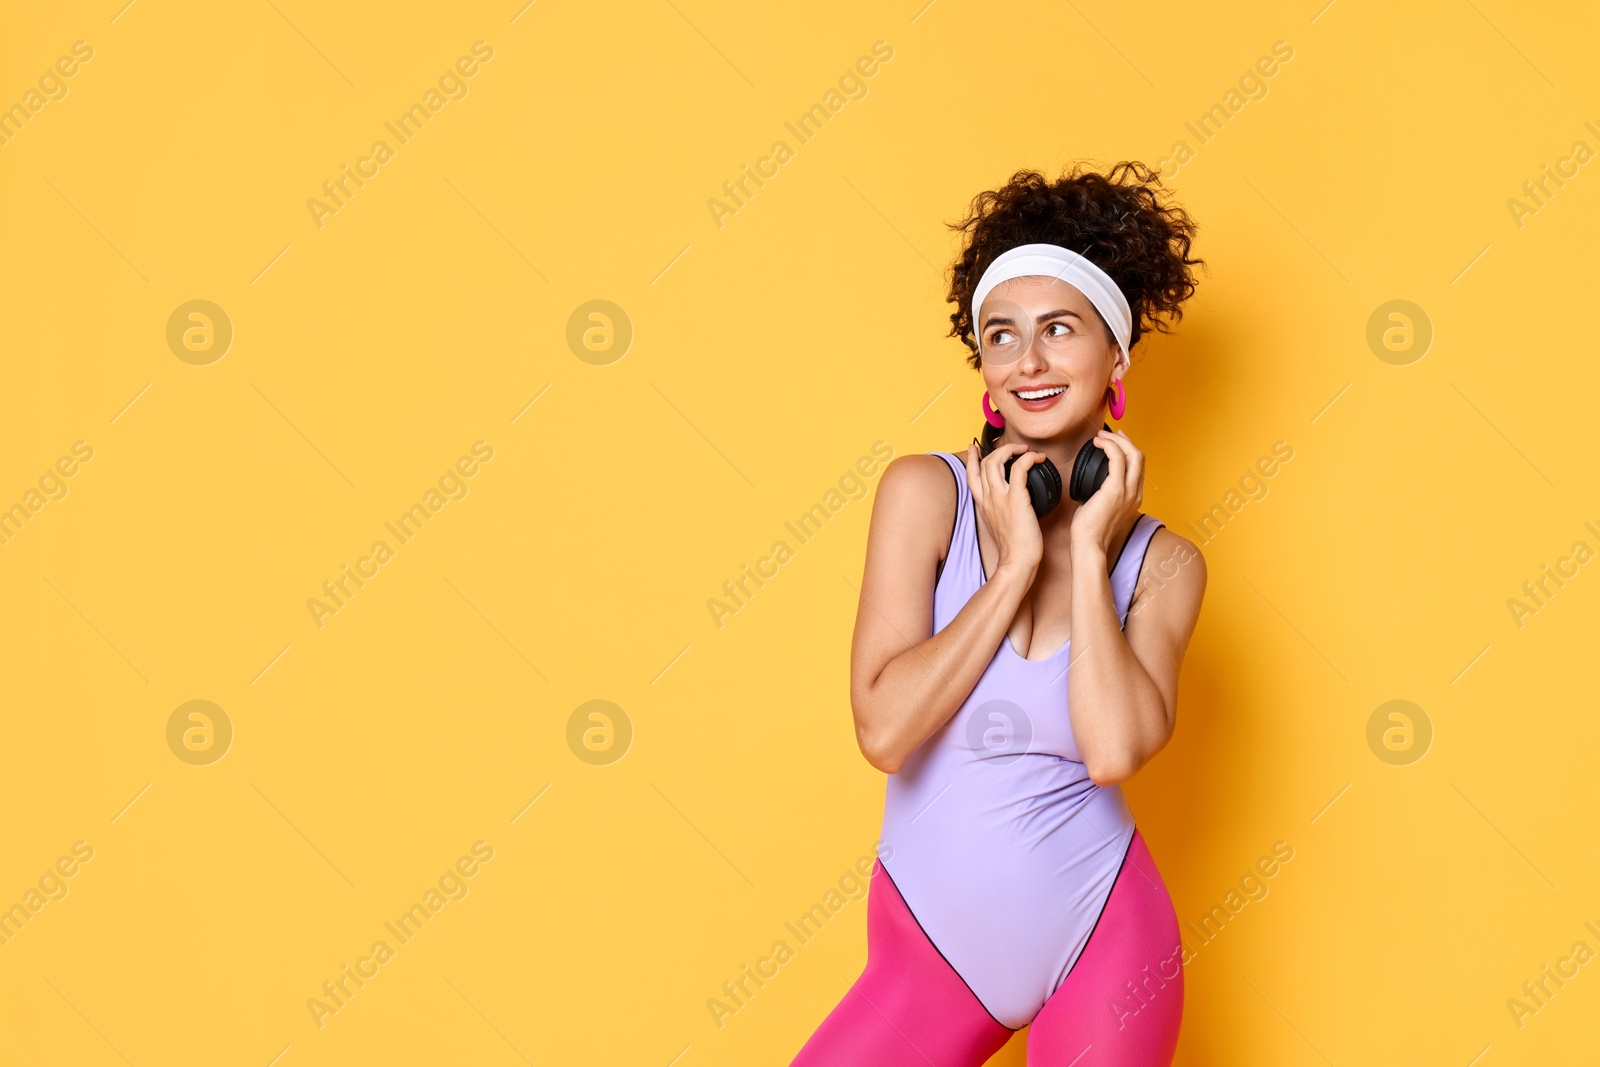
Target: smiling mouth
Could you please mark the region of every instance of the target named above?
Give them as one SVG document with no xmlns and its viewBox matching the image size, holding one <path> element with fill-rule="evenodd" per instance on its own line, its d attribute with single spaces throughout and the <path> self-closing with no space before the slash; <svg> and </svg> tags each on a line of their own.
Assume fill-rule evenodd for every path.
<svg viewBox="0 0 1600 1067">
<path fill-rule="evenodd" d="M 1034 401 L 1052 398 L 1065 391 L 1066 386 L 1055 386 L 1038 389 L 1026 390 L 1013 390 L 1013 395 L 1024 401 Z"/>
</svg>

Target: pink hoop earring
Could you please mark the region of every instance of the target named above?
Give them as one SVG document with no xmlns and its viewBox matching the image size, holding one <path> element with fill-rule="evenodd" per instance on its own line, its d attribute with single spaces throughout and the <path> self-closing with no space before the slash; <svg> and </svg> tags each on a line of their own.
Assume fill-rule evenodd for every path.
<svg viewBox="0 0 1600 1067">
<path fill-rule="evenodd" d="M 1003 416 L 992 408 L 990 402 L 990 395 L 987 391 L 983 394 L 982 407 L 987 423 L 996 428 L 1003 428 L 1006 424 Z"/>
<path fill-rule="evenodd" d="M 1126 410 L 1126 398 L 1125 389 L 1120 379 L 1113 382 L 1110 390 L 1112 397 L 1109 408 L 1110 417 L 1115 420 L 1120 420 Z"/>
</svg>

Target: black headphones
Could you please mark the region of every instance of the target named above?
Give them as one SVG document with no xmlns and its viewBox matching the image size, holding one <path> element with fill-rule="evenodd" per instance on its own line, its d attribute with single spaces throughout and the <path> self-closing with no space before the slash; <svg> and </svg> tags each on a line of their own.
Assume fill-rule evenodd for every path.
<svg viewBox="0 0 1600 1067">
<path fill-rule="evenodd" d="M 1097 447 L 1092 439 L 1084 444 L 1075 458 L 1067 490 L 1071 498 L 1080 503 L 1086 502 L 1101 486 L 1109 473 L 1109 458 L 1105 451 Z M 1062 479 L 1054 462 L 1047 457 L 1028 469 L 1026 482 L 1031 503 L 1037 517 L 1042 519 L 1060 503 L 1062 488 Z M 1008 481 L 1012 465 L 1019 458 L 1020 454 L 1007 460 L 1003 468 Z M 1109 425 L 1103 424 L 1105 430 L 1110 431 Z"/>
</svg>

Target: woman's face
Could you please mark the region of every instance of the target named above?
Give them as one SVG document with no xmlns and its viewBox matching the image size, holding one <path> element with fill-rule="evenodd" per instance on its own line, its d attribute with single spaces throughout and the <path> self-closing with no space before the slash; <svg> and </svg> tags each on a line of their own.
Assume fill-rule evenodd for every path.
<svg viewBox="0 0 1600 1067">
<path fill-rule="evenodd" d="M 1002 282 L 986 296 L 980 309 L 977 331 L 982 357 L 982 372 L 991 405 L 1006 419 L 1007 428 L 1031 440 L 1066 436 L 1087 426 L 1098 426 L 1120 350 L 1092 303 L 1075 287 L 1061 279 L 1044 276 L 1024 276 Z M 1059 389 L 1055 394 L 1035 401 L 1017 395 L 1043 389 Z"/>
</svg>

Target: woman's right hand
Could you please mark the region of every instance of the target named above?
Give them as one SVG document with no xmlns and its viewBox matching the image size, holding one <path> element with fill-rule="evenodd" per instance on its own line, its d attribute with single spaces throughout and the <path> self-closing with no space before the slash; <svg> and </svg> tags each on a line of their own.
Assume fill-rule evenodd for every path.
<svg viewBox="0 0 1600 1067">
<path fill-rule="evenodd" d="M 1047 458 L 1043 453 L 1034 451 L 1019 443 L 1001 443 L 987 456 L 980 458 L 978 444 L 970 444 L 965 459 L 969 488 L 987 528 L 998 545 L 999 559 L 996 570 L 1005 567 L 1019 567 L 1031 574 L 1036 573 L 1043 554 L 1042 532 L 1026 486 L 1028 469 Z M 1005 477 L 1004 465 L 1011 456 L 1021 454 L 1011 468 L 1009 483 Z"/>
</svg>

